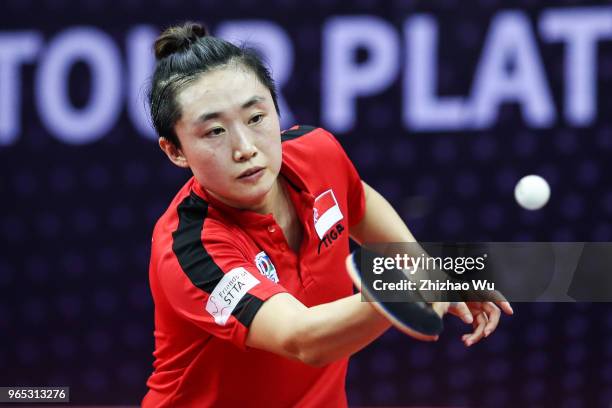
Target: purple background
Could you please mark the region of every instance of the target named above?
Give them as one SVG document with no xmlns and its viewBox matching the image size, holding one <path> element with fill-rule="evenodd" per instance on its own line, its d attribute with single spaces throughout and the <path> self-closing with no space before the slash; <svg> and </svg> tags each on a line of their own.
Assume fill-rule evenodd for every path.
<svg viewBox="0 0 612 408">
<path fill-rule="evenodd" d="M 145 381 L 152 369 L 153 309 L 147 278 L 150 236 L 155 222 L 188 175 L 172 166 L 153 142 L 138 135 L 123 110 L 120 122 L 98 142 L 82 146 L 63 145 L 42 126 L 33 102 L 34 63 L 22 68 L 22 131 L 16 144 L 0 147 L 0 244 L 0 386 L 70 385 L 72 402 L 84 404 L 138 404 L 145 392 Z M 338 137 L 364 178 L 394 204 L 417 238 L 426 241 L 612 241 L 612 188 L 609 160 L 612 151 L 611 90 L 612 78 L 612 43 L 608 40 L 599 46 L 598 117 L 595 125 L 580 129 L 566 126 L 560 118 L 553 129 L 526 128 L 515 105 L 506 105 L 494 127 L 486 131 L 421 133 L 408 132 L 400 122 L 401 80 L 381 94 L 359 100 L 358 127 Z M 347 384 L 349 400 L 354 405 L 426 405 L 587 407 L 611 405 L 612 391 L 612 307 L 608 304 L 515 304 L 516 317 L 504 318 L 492 338 L 466 349 L 459 340 L 466 328 L 450 320 L 444 337 L 436 344 L 419 343 L 392 330 L 351 359 Z M 46 41 L 68 26 L 94 25 L 112 36 L 124 54 L 124 33 L 135 24 L 151 24 L 161 27 L 187 19 L 201 20 L 212 26 L 229 19 L 261 18 L 279 23 L 292 39 L 296 52 L 291 81 L 282 91 L 299 123 L 319 125 L 321 46 L 321 25 L 331 15 L 369 14 L 385 18 L 401 32 L 401 23 L 412 12 L 430 12 L 440 23 L 440 94 L 466 94 L 490 19 L 501 7 L 525 10 L 535 23 L 543 7 L 584 6 L 582 1 L 545 2 L 481 0 L 467 4 L 457 0 L 425 2 L 402 0 L 383 3 L 367 0 L 351 2 L 279 0 L 265 3 L 246 0 L 220 6 L 214 1 L 125 0 L 121 4 L 103 0 L 7 0 L 0 18 L 0 31 L 31 29 L 42 31 Z M 549 205 L 539 212 L 522 211 L 514 202 L 512 191 L 520 176 L 539 173 L 550 182 L 553 196 Z M 558 112 L 561 117 L 563 77 L 556 61 L 562 61 L 562 46 L 539 45 Z M 87 86 L 87 71 L 77 67 L 73 72 L 74 100 L 87 100 L 76 90 Z"/>
</svg>

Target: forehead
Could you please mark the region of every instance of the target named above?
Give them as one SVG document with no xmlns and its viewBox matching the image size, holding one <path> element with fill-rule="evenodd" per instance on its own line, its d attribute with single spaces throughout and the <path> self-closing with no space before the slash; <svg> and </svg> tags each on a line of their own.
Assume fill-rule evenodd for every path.
<svg viewBox="0 0 612 408">
<path fill-rule="evenodd" d="M 193 82 L 185 87 L 178 95 L 177 100 L 181 108 L 184 117 L 198 116 L 206 112 L 222 112 L 240 108 L 245 101 L 255 96 L 267 97 L 270 91 L 262 84 L 251 70 L 240 66 L 231 65 L 203 73 Z"/>
</svg>

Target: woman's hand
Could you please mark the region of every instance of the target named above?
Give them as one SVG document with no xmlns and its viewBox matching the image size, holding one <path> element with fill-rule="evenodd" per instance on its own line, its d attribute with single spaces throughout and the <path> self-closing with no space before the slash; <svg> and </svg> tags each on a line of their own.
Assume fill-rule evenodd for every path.
<svg viewBox="0 0 612 408">
<path fill-rule="evenodd" d="M 484 302 L 452 302 L 448 309 L 449 313 L 459 316 L 464 322 L 472 324 L 474 329 L 472 333 L 467 333 L 462 336 L 462 340 L 466 346 L 470 346 L 480 341 L 483 337 L 487 337 L 496 329 L 500 319 L 501 313 L 500 308 L 493 302 L 488 301 Z M 503 309 L 506 314 L 511 315 L 513 311 L 508 302 L 499 302 L 499 306 Z"/>
</svg>

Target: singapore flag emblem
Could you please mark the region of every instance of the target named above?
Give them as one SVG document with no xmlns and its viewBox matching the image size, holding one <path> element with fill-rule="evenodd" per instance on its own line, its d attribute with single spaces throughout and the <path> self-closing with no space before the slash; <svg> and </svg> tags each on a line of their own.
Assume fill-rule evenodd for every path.
<svg viewBox="0 0 612 408">
<path fill-rule="evenodd" d="M 324 239 L 325 233 L 339 221 L 343 219 L 342 213 L 332 190 L 330 189 L 315 198 L 313 214 L 315 229 L 320 239 Z"/>
</svg>

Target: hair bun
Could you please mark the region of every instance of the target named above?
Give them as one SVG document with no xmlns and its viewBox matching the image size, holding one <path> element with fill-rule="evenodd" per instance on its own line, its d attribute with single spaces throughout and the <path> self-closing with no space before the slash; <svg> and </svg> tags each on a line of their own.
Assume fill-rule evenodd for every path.
<svg viewBox="0 0 612 408">
<path fill-rule="evenodd" d="M 182 25 L 171 27 L 165 30 L 158 38 L 154 44 L 155 58 L 159 60 L 177 52 L 183 51 L 189 48 L 189 46 L 200 38 L 209 35 L 208 31 L 204 25 L 192 22 L 187 22 Z"/>
</svg>

